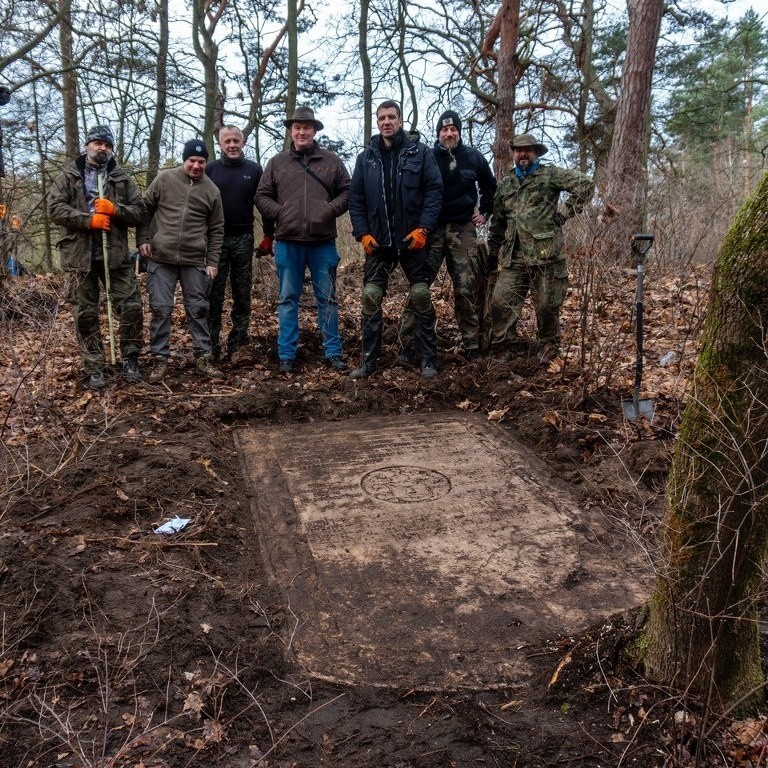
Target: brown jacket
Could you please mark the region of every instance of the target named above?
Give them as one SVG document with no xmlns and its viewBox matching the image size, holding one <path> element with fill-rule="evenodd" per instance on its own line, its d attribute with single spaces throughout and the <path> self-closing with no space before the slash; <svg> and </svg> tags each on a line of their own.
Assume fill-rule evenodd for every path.
<svg viewBox="0 0 768 768">
<path fill-rule="evenodd" d="M 312 242 L 328 242 L 337 238 L 336 219 L 347 211 L 350 182 L 349 174 L 340 158 L 334 153 L 321 147 L 315 142 L 311 151 L 306 154 L 298 153 L 293 145 L 275 156 L 268 162 L 256 192 L 255 204 L 263 218 L 275 220 L 275 239 L 285 241 Z"/>
</svg>

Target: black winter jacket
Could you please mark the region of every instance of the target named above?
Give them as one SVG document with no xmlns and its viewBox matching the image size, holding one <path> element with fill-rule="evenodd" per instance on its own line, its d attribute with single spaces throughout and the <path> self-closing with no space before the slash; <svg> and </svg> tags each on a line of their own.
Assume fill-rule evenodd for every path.
<svg viewBox="0 0 768 768">
<path fill-rule="evenodd" d="M 381 136 L 377 135 L 372 138 L 368 147 L 358 156 L 352 178 L 349 201 L 349 211 L 352 223 L 354 237 L 359 241 L 366 234 L 371 234 L 381 247 L 404 248 L 406 236 L 415 229 L 425 228 L 432 233 L 436 228 L 442 200 L 442 179 L 431 149 L 424 144 L 411 142 L 400 129 L 402 136 L 397 157 L 393 159 L 395 214 L 391 219 L 387 212 L 384 173 L 381 152 Z"/>
<path fill-rule="evenodd" d="M 464 224 L 470 221 L 476 206 L 487 220 L 491 215 L 497 183 L 488 163 L 479 151 L 460 142 L 453 153 L 456 167 L 450 170 L 451 153 L 437 141 L 433 150 L 443 180 L 443 199 L 439 218 L 441 222 Z"/>
</svg>

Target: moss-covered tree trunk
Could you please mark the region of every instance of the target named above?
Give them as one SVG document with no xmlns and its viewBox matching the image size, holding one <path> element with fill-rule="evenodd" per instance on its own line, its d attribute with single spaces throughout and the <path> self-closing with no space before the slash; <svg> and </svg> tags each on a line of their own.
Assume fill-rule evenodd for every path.
<svg viewBox="0 0 768 768">
<path fill-rule="evenodd" d="M 667 508 L 661 535 L 662 568 L 653 591 L 643 653 L 647 675 L 653 679 L 711 697 L 714 705 L 747 709 L 762 699 L 757 609 L 768 537 L 768 174 L 743 206 L 723 243 L 714 272 L 710 301 L 690 400 L 685 410 L 667 490 Z"/>
</svg>

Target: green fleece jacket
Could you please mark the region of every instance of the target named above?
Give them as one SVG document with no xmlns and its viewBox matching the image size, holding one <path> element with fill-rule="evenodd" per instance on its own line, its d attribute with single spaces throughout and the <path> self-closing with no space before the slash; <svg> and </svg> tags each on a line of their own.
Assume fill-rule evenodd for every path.
<svg viewBox="0 0 768 768">
<path fill-rule="evenodd" d="M 205 174 L 198 180 L 190 179 L 182 165 L 175 168 L 161 171 L 146 191 L 144 202 L 147 214 L 141 226 L 137 228 L 137 241 L 139 245 L 150 242 L 152 251 L 151 260 L 161 263 L 183 266 L 218 266 L 224 234 L 224 216 L 220 193 L 215 184 Z"/>
</svg>

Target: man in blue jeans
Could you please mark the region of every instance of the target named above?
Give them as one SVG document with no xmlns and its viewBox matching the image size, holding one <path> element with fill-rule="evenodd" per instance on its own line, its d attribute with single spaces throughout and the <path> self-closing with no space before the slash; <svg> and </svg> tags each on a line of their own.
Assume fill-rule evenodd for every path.
<svg viewBox="0 0 768 768">
<path fill-rule="evenodd" d="M 334 371 L 346 371 L 338 328 L 338 304 L 336 298 L 336 271 L 340 258 L 335 245 L 337 234 L 336 219 L 347 211 L 350 177 L 340 158 L 334 153 L 320 146 L 315 140 L 316 133 L 324 128 L 309 107 L 297 107 L 293 116 L 284 121 L 292 139 L 290 148 L 279 153 L 268 162 L 258 186 L 255 203 L 263 219 L 275 221 L 274 250 L 280 292 L 278 310 L 278 352 L 281 373 L 291 373 L 294 367 L 299 335 L 298 317 L 305 270 L 309 267 L 318 310 L 318 325 L 322 335 L 325 361 Z"/>
</svg>

